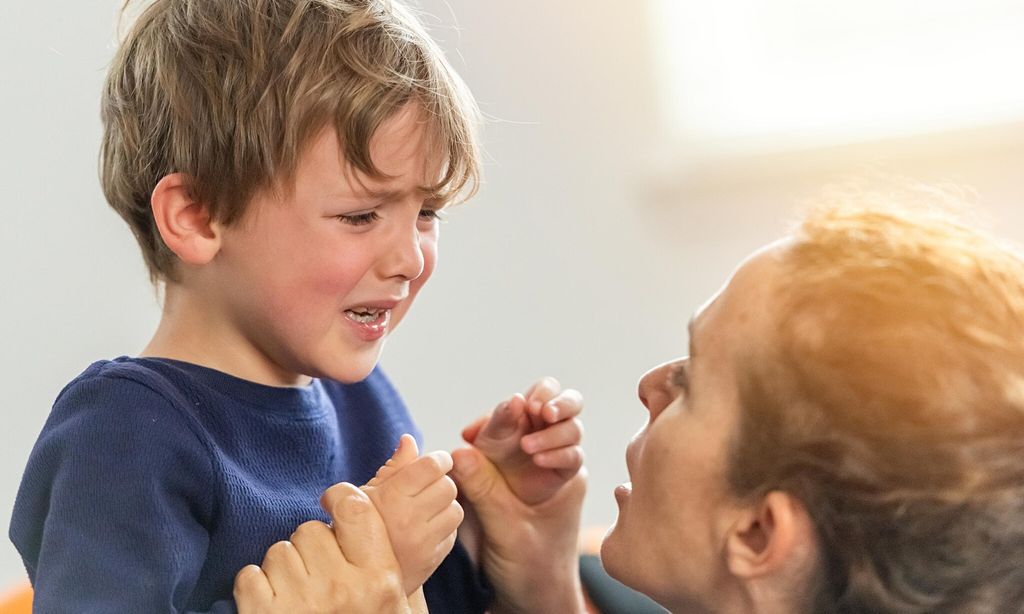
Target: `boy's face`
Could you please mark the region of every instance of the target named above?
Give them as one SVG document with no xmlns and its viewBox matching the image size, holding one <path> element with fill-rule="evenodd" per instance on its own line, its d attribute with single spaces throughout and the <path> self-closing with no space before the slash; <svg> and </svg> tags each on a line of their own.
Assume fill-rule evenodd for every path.
<svg viewBox="0 0 1024 614">
<path fill-rule="evenodd" d="M 210 268 L 208 295 L 219 296 L 226 329 L 216 334 L 231 336 L 224 345 L 237 353 L 231 360 L 243 377 L 271 385 L 303 384 L 306 376 L 327 377 L 350 383 L 365 378 L 377 363 L 387 334 L 398 324 L 435 267 L 439 231 L 435 205 L 422 188 L 436 183 L 441 168 L 417 107 L 409 105 L 381 126 L 371 142 L 372 160 L 388 179 L 371 179 L 346 165 L 334 129 L 325 129 L 299 161 L 292 193 L 283 196 L 270 190 L 256 196 L 242 222 L 222 229 L 221 249 Z"/>
</svg>

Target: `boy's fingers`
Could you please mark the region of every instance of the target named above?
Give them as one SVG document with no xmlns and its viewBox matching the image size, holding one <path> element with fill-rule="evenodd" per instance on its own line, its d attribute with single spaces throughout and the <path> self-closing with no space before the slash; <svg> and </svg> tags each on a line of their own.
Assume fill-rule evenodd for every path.
<svg viewBox="0 0 1024 614">
<path fill-rule="evenodd" d="M 561 391 L 561 386 L 557 379 L 549 376 L 545 376 L 533 384 L 528 390 L 525 396 L 528 403 L 529 412 L 534 415 L 539 413 L 543 405 L 557 395 Z"/>
<path fill-rule="evenodd" d="M 443 544 L 450 534 L 456 533 L 465 516 L 464 509 L 457 501 L 453 501 L 443 510 L 422 524 L 419 530 L 424 544 Z M 444 556 L 450 551 L 450 547 L 444 551 Z"/>
<path fill-rule="evenodd" d="M 330 512 L 333 520 L 333 530 L 343 558 L 357 567 L 379 569 L 398 569 L 384 522 L 367 495 L 353 485 L 343 482 L 332 493 Z"/>
<path fill-rule="evenodd" d="M 545 451 L 579 444 L 582 440 L 583 432 L 582 420 L 575 418 L 558 422 L 543 429 L 529 434 L 523 437 L 520 444 L 523 451 L 528 454 L 534 454 Z"/>
<path fill-rule="evenodd" d="M 444 476 L 430 485 L 416 496 L 411 505 L 415 505 L 428 518 L 439 513 L 451 505 L 456 499 L 458 491 L 454 482 L 449 476 Z"/>
<path fill-rule="evenodd" d="M 582 412 L 583 406 L 583 398 L 581 393 L 574 389 L 566 389 L 545 404 L 541 410 L 541 415 L 548 423 L 552 423 L 578 416 Z"/>
<path fill-rule="evenodd" d="M 453 501 L 427 522 L 427 530 L 435 534 L 444 535 L 457 531 L 465 516 L 464 508 L 456 501 Z"/>
<path fill-rule="evenodd" d="M 561 448 L 546 451 L 533 455 L 532 459 L 537 466 L 548 469 L 556 469 L 563 475 L 570 476 L 574 474 L 583 466 L 584 458 L 584 454 L 581 446 L 569 446 Z"/>
<path fill-rule="evenodd" d="M 244 613 L 255 610 L 258 605 L 271 602 L 274 596 L 273 590 L 263 570 L 258 565 L 247 565 L 240 570 L 236 576 L 234 586 L 233 593 L 239 612 Z"/>
<path fill-rule="evenodd" d="M 404 467 L 388 480 L 388 484 L 393 486 L 398 493 L 407 496 L 415 496 L 433 483 L 446 475 L 453 468 L 453 461 L 451 455 L 444 451 L 435 451 L 421 457 Z"/>
</svg>

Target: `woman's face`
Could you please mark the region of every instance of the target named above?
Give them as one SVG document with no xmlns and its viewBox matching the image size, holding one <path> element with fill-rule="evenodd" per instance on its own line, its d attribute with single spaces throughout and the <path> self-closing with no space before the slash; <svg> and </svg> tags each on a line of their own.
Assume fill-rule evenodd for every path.
<svg viewBox="0 0 1024 614">
<path fill-rule="evenodd" d="M 615 489 L 620 512 L 602 547 L 602 560 L 609 573 L 626 584 L 645 593 L 673 611 L 692 612 L 714 609 L 715 599 L 725 575 L 724 540 L 739 504 L 730 495 L 726 478 L 729 443 L 738 426 L 739 412 L 736 366 L 739 351 L 759 342 L 768 323 L 767 290 L 777 267 L 772 246 L 743 263 L 726 287 L 693 317 L 690 327 L 690 355 L 659 365 L 645 374 L 638 385 L 639 398 L 649 412 L 647 423 L 628 445 L 626 460 L 631 482 Z"/>
</svg>

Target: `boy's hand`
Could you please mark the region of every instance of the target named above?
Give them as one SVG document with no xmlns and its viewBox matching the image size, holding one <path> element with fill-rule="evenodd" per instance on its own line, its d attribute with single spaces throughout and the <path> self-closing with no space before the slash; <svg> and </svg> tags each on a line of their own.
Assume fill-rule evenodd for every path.
<svg viewBox="0 0 1024 614">
<path fill-rule="evenodd" d="M 318 521 L 305 522 L 292 535 L 290 541 L 278 542 L 269 548 L 261 566 L 250 565 L 242 569 L 235 578 L 234 595 L 240 614 L 255 614 L 341 611 L 367 614 L 380 612 L 399 613 L 426 612 L 421 594 L 413 607 L 402 588 L 398 563 L 392 551 L 384 522 L 367 495 L 351 484 L 341 483 L 326 491 L 320 501 L 333 520 L 333 527 Z"/>
<path fill-rule="evenodd" d="M 510 490 L 524 503 L 531 505 L 547 501 L 567 482 L 573 478 L 583 465 L 583 453 L 580 445 L 583 429 L 578 416 L 582 410 L 582 397 L 578 391 L 570 389 L 562 391 L 557 379 L 546 377 L 534 384 L 525 396 L 517 394 L 465 428 L 462 433 L 463 438 L 482 452 L 501 472 Z"/>
<path fill-rule="evenodd" d="M 440 451 L 419 457 L 415 441 L 410 435 L 403 435 L 398 448 L 392 457 L 362 489 L 373 503 L 383 519 L 396 558 L 401 569 L 402 585 L 406 595 L 411 595 L 420 588 L 452 549 L 463 517 L 463 510 L 456 500 L 457 488 L 447 473 L 452 469 L 452 457 L 446 452 Z"/>
</svg>

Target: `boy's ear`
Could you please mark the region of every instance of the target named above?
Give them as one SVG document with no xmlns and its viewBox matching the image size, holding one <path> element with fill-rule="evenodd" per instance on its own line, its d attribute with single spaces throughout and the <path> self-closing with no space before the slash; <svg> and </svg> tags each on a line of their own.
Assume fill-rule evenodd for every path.
<svg viewBox="0 0 1024 614">
<path fill-rule="evenodd" d="M 785 492 L 771 491 L 759 502 L 741 513 L 726 538 L 726 555 L 728 568 L 735 577 L 746 580 L 772 575 L 790 576 L 813 568 L 818 549 L 817 539 L 812 520 L 800 501 Z"/>
<path fill-rule="evenodd" d="M 151 207 L 157 227 L 164 242 L 185 264 L 200 265 L 210 262 L 219 250 L 221 237 L 221 225 L 211 219 L 208 206 L 193 199 L 188 188 L 188 177 L 181 173 L 174 173 L 163 177 L 156 186 L 151 197 Z"/>
</svg>

